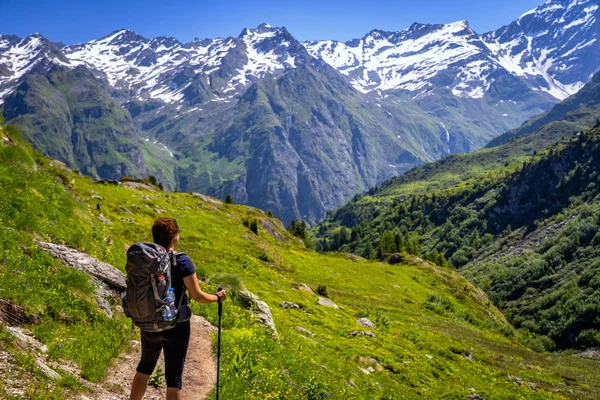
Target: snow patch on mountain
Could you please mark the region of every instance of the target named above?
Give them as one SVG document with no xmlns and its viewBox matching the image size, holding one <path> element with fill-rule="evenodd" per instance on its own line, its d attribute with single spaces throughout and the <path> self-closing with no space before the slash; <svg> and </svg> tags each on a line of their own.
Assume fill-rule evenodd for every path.
<svg viewBox="0 0 600 400">
<path fill-rule="evenodd" d="M 356 89 L 366 93 L 375 90 L 403 89 L 411 91 L 421 91 L 434 85 L 432 82 L 441 71 L 463 64 L 470 64 L 478 69 L 472 72 L 467 71 L 468 67 L 461 67 L 453 88 L 455 95 L 463 97 L 481 97 L 486 89 L 472 88 L 471 80 L 476 79 L 488 85 L 487 74 L 495 69 L 492 61 L 487 58 L 485 45 L 483 46 L 476 33 L 472 31 L 465 20 L 445 25 L 431 25 L 415 24 L 406 30 L 398 32 L 373 31 L 363 38 L 344 43 L 333 41 L 316 41 L 304 43 L 310 54 L 321 58 L 347 76 Z"/>
</svg>

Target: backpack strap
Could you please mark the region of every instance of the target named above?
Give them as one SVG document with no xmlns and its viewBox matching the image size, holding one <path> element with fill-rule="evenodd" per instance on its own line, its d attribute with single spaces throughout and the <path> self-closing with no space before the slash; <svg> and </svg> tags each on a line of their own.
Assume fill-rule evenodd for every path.
<svg viewBox="0 0 600 400">
<path fill-rule="evenodd" d="M 174 250 L 172 250 L 171 253 L 172 258 L 171 267 L 172 268 L 177 266 L 177 263 L 176 256 L 180 254 L 183 255 L 187 255 L 184 253 L 177 252 Z M 179 310 L 180 306 L 181 308 L 182 302 L 184 297 L 187 297 L 187 292 L 185 287 L 185 283 L 183 283 L 182 286 L 181 295 L 177 309 Z M 189 302 L 189 297 L 188 299 L 188 304 Z M 172 277 L 172 272 L 171 275 Z"/>
</svg>

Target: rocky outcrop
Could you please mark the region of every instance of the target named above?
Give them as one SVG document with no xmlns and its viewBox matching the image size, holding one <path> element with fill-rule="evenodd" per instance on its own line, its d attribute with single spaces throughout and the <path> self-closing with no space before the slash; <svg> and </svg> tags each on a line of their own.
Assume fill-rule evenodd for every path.
<svg viewBox="0 0 600 400">
<path fill-rule="evenodd" d="M 341 308 L 340 307 L 334 303 L 334 302 L 327 298 L 323 297 L 319 297 L 316 303 L 322 306 L 337 309 Z"/>
<path fill-rule="evenodd" d="M 268 220 L 264 219 L 260 219 L 261 226 L 273 237 L 281 242 L 286 242 L 285 238 L 276 230 L 276 227 L 274 223 Z"/>
<path fill-rule="evenodd" d="M 193 192 L 192 195 L 193 196 L 205 202 L 220 206 L 221 205 L 224 203 L 222 201 L 210 196 L 204 195 L 199 193 Z"/>
<path fill-rule="evenodd" d="M 276 328 L 273 318 L 271 310 L 267 303 L 263 301 L 256 295 L 244 289 L 238 292 L 238 296 L 244 307 L 255 312 L 260 324 L 261 324 L 271 329 L 274 335 L 278 335 Z"/>
<path fill-rule="evenodd" d="M 358 323 L 363 326 L 366 327 L 374 329 L 376 329 L 376 324 L 375 324 L 367 318 L 361 318 L 357 320 L 357 324 Z"/>
<path fill-rule="evenodd" d="M 87 273 L 91 278 L 95 286 L 95 299 L 98 306 L 107 316 L 112 317 L 112 311 L 108 299 L 115 297 L 115 292 L 121 292 L 126 291 L 125 274 L 113 266 L 98 260 L 88 254 L 79 251 L 64 245 L 60 245 L 44 242 L 36 241 L 36 244 L 52 256 L 62 261 L 64 265 Z"/>
</svg>

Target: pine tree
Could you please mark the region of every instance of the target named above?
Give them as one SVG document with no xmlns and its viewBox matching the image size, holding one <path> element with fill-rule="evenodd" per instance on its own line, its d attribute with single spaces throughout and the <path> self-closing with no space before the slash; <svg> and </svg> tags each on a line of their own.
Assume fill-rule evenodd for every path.
<svg viewBox="0 0 600 400">
<path fill-rule="evenodd" d="M 370 241 L 368 241 L 367 244 L 366 249 L 364 254 L 364 258 L 369 259 L 373 259 L 375 256 L 375 252 L 372 245 Z"/>
<path fill-rule="evenodd" d="M 344 244 L 348 243 L 349 239 L 349 234 L 348 230 L 345 226 L 342 226 L 341 230 L 340 228 L 340 245 L 344 245 Z"/>
<path fill-rule="evenodd" d="M 232 196 L 229 194 L 227 194 L 225 198 L 225 203 L 227 204 L 231 204 L 233 203 Z"/>
</svg>

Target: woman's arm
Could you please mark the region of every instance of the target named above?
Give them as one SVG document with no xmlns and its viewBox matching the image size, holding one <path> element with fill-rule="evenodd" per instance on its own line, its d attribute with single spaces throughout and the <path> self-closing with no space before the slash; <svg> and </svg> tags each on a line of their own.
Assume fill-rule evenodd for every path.
<svg viewBox="0 0 600 400">
<path fill-rule="evenodd" d="M 219 296 L 206 293 L 201 290 L 199 286 L 198 280 L 196 274 L 191 274 L 183 279 L 185 286 L 187 289 L 191 298 L 195 301 L 202 304 L 206 304 L 218 302 L 220 296 L 224 300 L 226 296 L 225 290 L 218 292 Z"/>
</svg>

